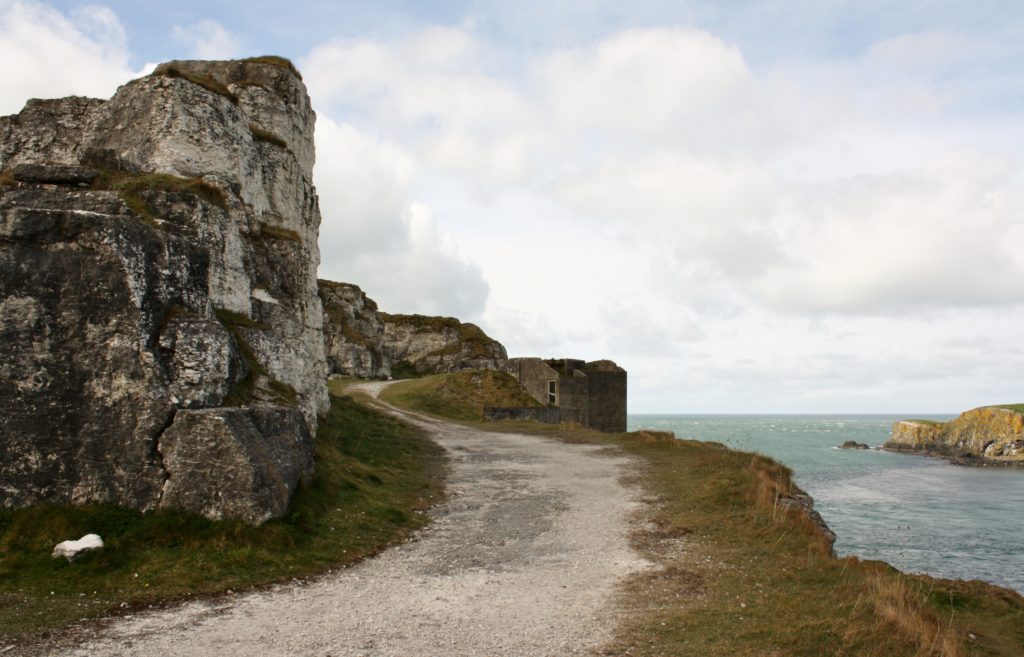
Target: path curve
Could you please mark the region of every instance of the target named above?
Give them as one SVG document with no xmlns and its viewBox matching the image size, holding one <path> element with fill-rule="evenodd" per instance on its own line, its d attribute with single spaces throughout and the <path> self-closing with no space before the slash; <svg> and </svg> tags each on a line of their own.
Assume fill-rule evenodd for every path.
<svg viewBox="0 0 1024 657">
<path fill-rule="evenodd" d="M 286 585 L 225 600 L 196 602 L 115 622 L 90 642 L 52 653 L 80 657 L 123 656 L 161 656 L 474 657 L 550 657 L 593 654 L 610 639 L 615 624 L 614 593 L 619 581 L 649 566 L 629 546 L 630 517 L 638 505 L 637 493 L 621 484 L 630 462 L 623 456 L 592 445 L 568 444 L 540 437 L 486 432 L 438 421 L 390 408 L 391 412 L 426 429 L 448 451 L 452 465 L 448 501 L 433 511 L 434 522 L 413 540 L 356 565 L 305 584 Z M 355 386 L 375 397 L 386 383 L 366 383 Z"/>
</svg>

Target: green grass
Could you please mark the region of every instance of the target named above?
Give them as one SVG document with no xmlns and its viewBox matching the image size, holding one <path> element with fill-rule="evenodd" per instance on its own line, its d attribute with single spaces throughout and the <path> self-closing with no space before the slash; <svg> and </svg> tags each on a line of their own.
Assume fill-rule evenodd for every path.
<svg viewBox="0 0 1024 657">
<path fill-rule="evenodd" d="M 420 412 L 461 421 L 481 421 L 483 417 L 483 407 L 488 406 L 521 407 L 541 405 L 524 391 L 509 373 L 484 370 L 430 376 L 401 382 L 388 387 L 382 392 L 381 397 L 385 401 Z"/>
<path fill-rule="evenodd" d="M 1024 413 L 1024 404 L 1000 404 L 995 407 L 1013 411 L 1019 413 Z"/>
<path fill-rule="evenodd" d="M 474 423 L 466 406 L 456 405 L 444 392 L 443 377 L 431 377 L 421 381 L 397 384 L 384 392 L 385 400 L 488 429 L 540 434 L 567 441 L 611 446 L 635 457 L 639 468 L 632 479 L 651 503 L 645 506 L 643 521 L 633 535 L 634 546 L 661 568 L 630 579 L 619 592 L 624 621 L 607 654 L 647 657 L 683 655 L 734 657 L 906 657 L 980 655 L 1024 655 L 1024 599 L 1014 592 L 979 582 L 952 581 L 902 574 L 884 563 L 832 558 L 820 534 L 802 513 L 785 510 L 777 501 L 797 492 L 790 470 L 762 456 L 730 450 L 720 444 L 678 439 L 664 433 L 603 434 L 591 430 L 525 422 Z"/>
<path fill-rule="evenodd" d="M 287 517 L 256 527 L 233 521 L 214 522 L 195 515 L 176 512 L 141 513 L 110 507 L 42 507 L 0 512 L 0 646 L 56 629 L 69 623 L 165 601 L 245 589 L 287 579 L 313 575 L 350 564 L 405 538 L 428 521 L 423 511 L 440 498 L 445 467 L 443 451 L 418 430 L 353 401 L 350 397 L 332 395 L 330 412 L 321 421 L 316 442 L 316 472 L 313 482 L 297 492 Z M 99 532 L 107 547 L 72 564 L 49 557 L 56 542 Z M 332 381 L 332 390 L 337 393 L 341 384 Z"/>
</svg>

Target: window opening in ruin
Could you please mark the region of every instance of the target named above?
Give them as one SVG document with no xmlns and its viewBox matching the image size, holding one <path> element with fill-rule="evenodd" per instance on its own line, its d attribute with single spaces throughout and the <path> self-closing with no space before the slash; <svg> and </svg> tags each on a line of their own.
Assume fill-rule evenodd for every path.
<svg viewBox="0 0 1024 657">
<path fill-rule="evenodd" d="M 556 380 L 548 380 L 548 404 L 557 404 L 556 385 Z"/>
</svg>

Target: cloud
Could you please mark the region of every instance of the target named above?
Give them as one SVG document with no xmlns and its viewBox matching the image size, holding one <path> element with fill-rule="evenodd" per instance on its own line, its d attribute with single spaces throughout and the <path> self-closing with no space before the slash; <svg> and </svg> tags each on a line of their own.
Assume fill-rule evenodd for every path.
<svg viewBox="0 0 1024 657">
<path fill-rule="evenodd" d="M 614 140 L 616 145 L 673 147 L 699 151 L 748 150 L 775 142 L 786 129 L 776 112 L 774 100 L 748 68 L 740 50 L 707 33 L 691 28 L 632 29 L 612 35 L 594 45 L 559 51 L 541 58 L 533 66 L 536 87 L 541 90 L 553 129 L 589 142 L 596 136 Z"/>
<path fill-rule="evenodd" d="M 326 239 L 339 254 L 349 248 L 353 272 L 387 288 L 386 270 L 405 276 L 436 269 L 440 277 L 418 275 L 436 291 L 409 285 L 418 294 L 440 294 L 444 279 L 466 284 L 487 329 L 517 355 L 611 357 L 669 388 L 646 409 L 761 410 L 895 409 L 910 397 L 924 410 L 955 406 L 947 389 L 959 372 L 970 395 L 990 394 L 997 371 L 980 350 L 951 349 L 947 323 L 972 313 L 971 335 L 991 337 L 994 325 L 1016 326 L 1024 291 L 1024 260 L 1013 246 L 1021 242 L 1024 170 L 1019 116 L 1005 105 L 972 116 L 972 94 L 980 88 L 992 99 L 1000 81 L 977 73 L 999 50 L 963 36 L 928 32 L 890 35 L 841 58 L 802 62 L 753 63 L 737 44 L 693 28 L 629 29 L 571 47 L 507 51 L 467 26 L 426 29 L 401 38 L 339 40 L 315 49 L 302 67 L 321 116 L 344 116 L 351 171 L 340 177 L 374 193 L 345 199 L 319 182 L 325 207 L 347 208 L 354 226 L 347 238 L 325 225 Z M 424 240 L 413 242 L 417 201 L 428 208 Z M 438 262 L 424 259 L 416 244 L 448 244 Z M 386 254 L 409 254 L 410 268 Z M 473 250 L 454 248 L 451 234 Z M 356 247 L 360 233 L 374 237 Z"/>
<path fill-rule="evenodd" d="M 86 6 L 66 14 L 44 4 L 27 0 L 0 0 L 0 57 L 8 64 L 0 70 L 0 86 L 4 91 L 0 100 L 0 114 L 17 113 L 27 99 L 35 97 L 45 98 L 82 95 L 106 98 L 112 95 L 117 86 L 139 75 L 130 68 L 124 28 L 112 10 L 99 6 Z"/>
<path fill-rule="evenodd" d="M 315 173 L 323 219 L 320 232 L 321 277 L 357 283 L 388 312 L 456 315 L 463 318 L 472 318 L 483 312 L 489 289 L 478 266 L 463 257 L 453 239 L 437 228 L 429 207 L 411 200 L 409 186 L 414 168 L 413 159 L 401 149 L 359 131 L 350 125 L 331 121 L 328 117 L 319 116 L 316 136 L 318 161 Z"/>
<path fill-rule="evenodd" d="M 191 49 L 189 56 L 199 59 L 230 59 L 238 56 L 240 49 L 239 39 L 214 20 L 205 19 L 187 26 L 176 25 L 172 29 L 172 36 L 176 42 Z"/>
<path fill-rule="evenodd" d="M 1024 200 L 1020 164 L 983 157 L 960 156 L 947 158 L 913 171 L 885 176 L 862 176 L 815 187 L 793 200 L 802 216 L 781 241 L 786 260 L 768 266 L 754 287 L 768 305 L 790 312 L 829 312 L 861 314 L 897 314 L 949 307 L 999 306 L 1024 302 L 1024 257 L 1015 244 L 1024 236 L 1024 218 L 1018 210 Z"/>
<path fill-rule="evenodd" d="M 522 129 L 529 125 L 528 104 L 517 89 L 487 72 L 488 49 L 467 30 L 455 27 L 430 27 L 400 41 L 380 42 L 367 39 L 342 39 L 317 47 L 300 63 L 315 103 L 338 115 L 358 115 L 379 128 L 394 130 L 415 143 L 418 157 L 428 164 L 469 177 L 488 189 L 512 181 L 522 181 L 529 170 L 533 136 Z"/>
</svg>

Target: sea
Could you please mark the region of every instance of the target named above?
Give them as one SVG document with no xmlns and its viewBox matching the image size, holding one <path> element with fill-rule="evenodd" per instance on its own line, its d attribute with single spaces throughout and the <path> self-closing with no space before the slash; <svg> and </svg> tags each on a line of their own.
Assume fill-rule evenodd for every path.
<svg viewBox="0 0 1024 657">
<path fill-rule="evenodd" d="M 850 450 L 837 447 L 848 439 L 878 447 L 889 437 L 894 422 L 911 417 L 944 421 L 954 416 L 905 415 L 630 415 L 629 430 L 652 429 L 673 432 L 680 438 L 719 442 L 733 448 L 767 455 L 793 469 L 797 484 L 815 499 L 815 507 L 838 536 L 835 546 L 838 556 L 855 555 L 863 559 L 882 560 L 906 572 L 923 573 L 944 578 L 985 580 L 1024 593 L 1024 468 L 969 467 L 953 465 L 939 458 L 874 450 Z"/>
</svg>

